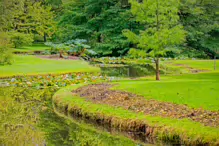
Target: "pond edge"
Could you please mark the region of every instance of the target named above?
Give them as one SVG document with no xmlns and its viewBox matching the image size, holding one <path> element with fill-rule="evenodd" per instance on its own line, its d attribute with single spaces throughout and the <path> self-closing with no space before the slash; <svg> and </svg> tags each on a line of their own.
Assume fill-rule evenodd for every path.
<svg viewBox="0 0 219 146">
<path fill-rule="evenodd" d="M 80 87 L 86 85 L 84 84 L 68 86 L 59 90 L 53 97 L 53 103 L 55 110 L 62 114 L 83 119 L 88 120 L 93 123 L 103 126 L 116 129 L 122 132 L 136 132 L 143 133 L 144 138 L 152 138 L 159 142 L 160 141 L 167 142 L 173 144 L 196 145 L 219 145 L 219 132 L 209 133 L 197 133 L 189 129 L 179 129 L 170 124 L 171 125 L 157 123 L 155 121 L 148 119 L 151 117 L 144 116 L 141 114 L 134 113 L 120 108 L 111 107 L 106 105 L 96 104 L 90 102 L 83 98 L 73 95 L 72 91 Z M 125 115 L 120 115 L 121 111 L 124 112 L 125 110 Z M 190 121 L 185 121 L 185 123 L 195 123 Z M 183 120 L 178 122 L 183 124 Z M 204 130 L 207 127 L 203 126 Z"/>
</svg>

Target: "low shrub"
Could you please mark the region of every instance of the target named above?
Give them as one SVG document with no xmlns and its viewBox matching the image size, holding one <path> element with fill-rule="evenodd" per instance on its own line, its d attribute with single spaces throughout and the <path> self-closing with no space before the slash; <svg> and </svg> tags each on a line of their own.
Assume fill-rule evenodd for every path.
<svg viewBox="0 0 219 146">
<path fill-rule="evenodd" d="M 21 47 L 25 45 L 31 45 L 34 40 L 33 39 L 33 35 L 29 34 L 26 34 L 18 32 L 11 32 L 9 33 L 11 42 L 13 44 L 15 48 Z"/>
</svg>

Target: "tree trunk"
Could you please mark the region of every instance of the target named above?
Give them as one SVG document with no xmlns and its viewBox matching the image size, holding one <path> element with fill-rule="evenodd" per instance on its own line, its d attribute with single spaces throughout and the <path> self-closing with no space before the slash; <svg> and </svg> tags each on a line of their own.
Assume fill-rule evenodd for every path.
<svg viewBox="0 0 219 146">
<path fill-rule="evenodd" d="M 62 58 L 63 58 L 63 54 L 62 56 L 63 52 L 64 51 L 60 51 L 59 53 L 59 57 Z"/>
<path fill-rule="evenodd" d="M 48 41 L 47 40 L 46 34 L 44 32 L 44 42 Z"/>
<path fill-rule="evenodd" d="M 160 62 L 159 58 L 157 58 L 155 59 L 156 67 L 156 80 L 159 81 L 160 79 L 160 69 L 159 71 L 160 67 Z"/>
</svg>

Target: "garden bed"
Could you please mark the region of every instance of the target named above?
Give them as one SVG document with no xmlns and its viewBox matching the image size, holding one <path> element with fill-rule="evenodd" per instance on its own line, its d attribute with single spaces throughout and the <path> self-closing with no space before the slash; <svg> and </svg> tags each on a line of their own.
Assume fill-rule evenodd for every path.
<svg viewBox="0 0 219 146">
<path fill-rule="evenodd" d="M 102 104 L 106 104 L 112 106 L 119 107 L 136 112 L 141 112 L 147 115 L 149 115 L 167 117 L 179 119 L 187 118 L 193 121 L 199 122 L 207 126 L 218 127 L 219 127 L 219 112 L 214 111 L 209 111 L 201 109 L 192 109 L 189 107 L 185 105 L 180 105 L 166 102 L 162 102 L 154 100 L 147 100 L 143 97 L 128 92 L 112 90 L 109 89 L 113 86 L 109 84 L 93 84 L 95 85 L 90 85 L 79 88 L 72 92 L 77 96 L 84 97 L 90 101 L 94 103 Z"/>
<path fill-rule="evenodd" d="M 38 55 L 37 57 L 45 59 L 59 60 L 79 60 L 80 58 L 76 56 L 69 56 L 61 58 L 60 57 L 59 55 Z"/>
<path fill-rule="evenodd" d="M 181 120 L 177 119 L 164 117 L 153 115 L 146 115 L 141 112 L 135 112 L 132 110 L 128 110 L 117 105 L 116 103 L 121 104 L 118 102 L 128 100 L 139 96 L 125 92 L 115 91 L 104 92 L 107 93 L 103 96 L 98 96 L 94 99 L 90 98 L 89 99 L 80 97 L 77 95 L 81 92 L 83 88 L 87 88 L 80 85 L 75 86 L 71 86 L 64 88 L 60 90 L 55 94 L 53 98 L 54 106 L 59 112 L 67 114 L 73 117 L 80 117 L 80 118 L 95 122 L 95 123 L 122 131 L 128 132 L 133 131 L 141 133 L 145 137 L 151 137 L 157 140 L 172 142 L 175 144 L 198 145 L 215 145 L 219 144 L 218 138 L 219 136 L 218 128 L 206 126 L 198 122 L 182 118 Z M 110 99 L 108 97 L 112 97 L 116 94 L 123 94 L 122 98 L 119 101 L 115 100 L 114 102 L 116 106 L 109 105 L 101 103 L 98 101 Z M 103 88 L 98 87 L 97 90 L 106 90 L 110 88 L 110 85 L 99 85 L 103 87 Z M 90 94 L 94 94 L 94 92 L 85 92 L 82 96 L 91 97 Z M 73 95 L 72 90 L 76 91 Z M 98 85 L 93 87 L 97 87 Z M 113 100 L 110 101 L 113 102 Z"/>
</svg>

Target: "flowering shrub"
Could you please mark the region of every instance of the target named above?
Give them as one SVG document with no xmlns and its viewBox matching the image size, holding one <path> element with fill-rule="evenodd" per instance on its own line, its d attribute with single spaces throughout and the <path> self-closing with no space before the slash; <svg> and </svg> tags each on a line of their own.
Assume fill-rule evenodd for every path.
<svg viewBox="0 0 219 146">
<path fill-rule="evenodd" d="M 6 86 L 25 87 L 33 87 L 39 89 L 52 86 L 57 88 L 64 87 L 68 85 L 72 85 L 82 83 L 92 83 L 111 80 L 111 78 L 104 76 L 103 76 L 99 73 L 68 73 L 70 74 L 56 75 L 47 75 L 29 76 L 15 77 L 11 79 L 8 79 L 4 81 Z"/>
</svg>

